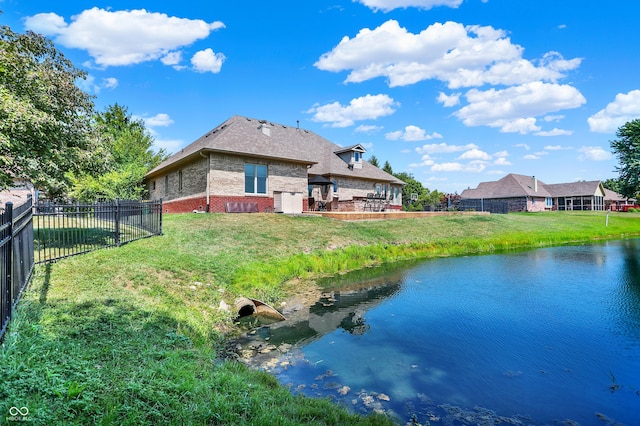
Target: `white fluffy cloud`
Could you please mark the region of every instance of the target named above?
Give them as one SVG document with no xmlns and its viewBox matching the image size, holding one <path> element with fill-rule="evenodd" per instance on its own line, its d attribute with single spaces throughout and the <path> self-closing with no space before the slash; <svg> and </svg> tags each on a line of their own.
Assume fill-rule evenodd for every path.
<svg viewBox="0 0 640 426">
<path fill-rule="evenodd" d="M 512 164 L 512 163 L 508 161 L 505 157 L 498 157 L 493 163 L 493 165 L 506 166 L 508 166 Z"/>
<path fill-rule="evenodd" d="M 442 143 L 426 145 L 415 149 L 415 152 L 422 155 L 421 162 L 410 164 L 409 168 L 416 169 L 414 168 L 428 167 L 431 172 L 458 172 L 479 173 L 484 171 L 490 166 L 508 166 L 512 164 L 507 159 L 509 153 L 505 150 L 490 154 L 480 149 L 475 144 L 459 145 L 450 145 Z M 448 159 L 442 158 L 458 152 L 463 152 L 454 159 Z"/>
<path fill-rule="evenodd" d="M 391 115 L 395 112 L 399 104 L 387 95 L 382 94 L 374 95 L 369 94 L 362 97 L 352 99 L 348 105 L 342 105 L 338 102 L 324 105 L 316 105 L 306 112 L 313 115 L 311 119 L 316 122 L 328 123 L 333 127 L 347 127 L 353 125 L 356 121 L 365 120 L 374 120 L 380 117 Z"/>
<path fill-rule="evenodd" d="M 387 133 L 385 136 L 387 140 L 399 140 L 401 139 L 405 141 L 420 141 L 436 139 L 441 139 L 442 135 L 436 132 L 429 133 L 425 130 L 417 126 L 409 125 L 403 130 Z"/>
<path fill-rule="evenodd" d="M 394 20 L 389 20 L 374 29 L 363 28 L 353 37 L 346 36 L 330 51 L 323 54 L 315 64 L 318 69 L 335 72 L 348 72 L 345 82 L 356 83 L 383 77 L 390 87 L 411 85 L 425 80 L 439 80 L 451 89 L 470 88 L 466 93 L 456 92 L 451 93 L 439 92 L 436 101 L 446 107 L 454 107 L 466 103 L 453 114 L 467 126 L 487 126 L 496 128 L 505 133 L 534 134 L 538 136 L 552 136 L 569 135 L 573 131 L 557 128 L 545 129 L 541 124 L 562 120 L 563 116 L 551 114 L 565 109 L 576 108 L 586 103 L 584 96 L 573 86 L 559 82 L 581 65 L 582 58 L 564 59 L 560 53 L 551 50 L 537 59 L 524 58 L 524 48 L 512 42 L 505 31 L 488 26 L 469 25 L 453 22 L 435 23 L 416 33 L 410 32 Z M 498 86 L 490 89 L 480 89 L 484 86 Z M 386 5 L 400 4 L 389 1 Z"/>
<path fill-rule="evenodd" d="M 198 72 L 206 72 L 219 73 L 221 69 L 223 63 L 226 59 L 225 55 L 220 53 L 215 53 L 212 49 L 208 48 L 198 52 L 192 57 L 191 62 L 194 68 Z"/>
<path fill-rule="evenodd" d="M 461 4 L 463 0 L 357 0 L 361 3 L 375 11 L 380 10 L 386 12 L 399 8 L 406 8 L 413 7 L 426 10 L 439 6 L 444 6 L 456 8 Z"/>
<path fill-rule="evenodd" d="M 173 51 L 175 52 L 170 52 L 165 55 L 165 56 L 161 58 L 161 62 L 165 65 L 171 66 L 178 67 L 182 60 L 182 52 L 180 51 Z"/>
<path fill-rule="evenodd" d="M 465 152 L 457 158 L 459 159 L 457 160 L 477 160 L 490 161 L 492 158 L 489 154 L 479 149 L 475 148 Z"/>
<path fill-rule="evenodd" d="M 207 38 L 211 32 L 225 27 L 223 23 L 218 21 L 209 23 L 202 20 L 173 17 L 160 13 L 149 12 L 143 9 L 126 11 L 112 11 L 94 7 L 72 17 L 71 23 L 67 23 L 64 18 L 53 13 L 42 13 L 27 18 L 25 24 L 28 29 L 53 37 L 56 43 L 66 47 L 86 50 L 97 65 L 105 67 L 136 64 L 147 61 L 157 60 L 161 58 L 175 66 L 175 51 L 199 40 Z"/>
<path fill-rule="evenodd" d="M 411 33 L 394 20 L 389 20 L 373 30 L 364 27 L 353 39 L 345 36 L 333 50 L 322 55 L 315 65 L 318 69 L 335 72 L 350 71 L 345 82 L 360 82 L 379 77 L 386 77 L 391 87 L 413 84 L 423 80 L 434 79 L 446 82 L 450 88 L 481 86 L 485 84 L 500 85 L 512 85 L 528 83 L 534 81 L 556 81 L 564 77 L 567 71 L 577 68 L 581 62 L 580 58 L 565 60 L 558 52 L 548 52 L 540 60 L 532 61 L 522 58 L 524 48 L 512 43 L 504 31 L 489 26 L 465 25 L 456 22 L 434 23 L 417 34 Z"/>
<path fill-rule="evenodd" d="M 572 108 L 576 108 L 584 104 L 586 100 L 580 92 L 572 86 L 553 83 L 533 82 L 500 90 L 494 89 L 483 90 L 471 89 L 465 95 L 468 104 L 454 113 L 466 126 L 486 126 L 500 128 L 501 132 L 510 133 L 517 132 L 523 134 L 531 132 L 538 132 L 542 129 L 537 125 L 535 117 L 551 112 Z"/>
<path fill-rule="evenodd" d="M 144 121 L 146 126 L 151 127 L 165 127 L 169 126 L 175 122 L 171 119 L 169 115 L 165 113 L 159 113 L 152 117 L 142 118 Z"/>
<path fill-rule="evenodd" d="M 601 147 L 593 146 L 584 146 L 579 149 L 580 154 L 579 160 L 605 161 L 611 159 L 611 153 Z"/>
<path fill-rule="evenodd" d="M 440 92 L 437 98 L 437 101 L 443 104 L 443 106 L 448 107 L 452 107 L 458 105 L 460 102 L 460 98 L 461 94 L 459 93 L 454 93 L 450 95 L 448 95 L 442 92 Z"/>
<path fill-rule="evenodd" d="M 587 119 L 591 132 L 608 133 L 615 133 L 618 128 L 627 122 L 640 117 L 640 90 L 633 90 L 625 94 L 621 93 L 617 94 L 614 101 L 609 104 L 603 109 Z"/>
</svg>

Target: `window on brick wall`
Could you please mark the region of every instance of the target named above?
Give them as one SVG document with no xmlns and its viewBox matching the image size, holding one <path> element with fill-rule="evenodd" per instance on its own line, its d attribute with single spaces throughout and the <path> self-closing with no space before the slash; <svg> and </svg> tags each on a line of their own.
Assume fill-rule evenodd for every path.
<svg viewBox="0 0 640 426">
<path fill-rule="evenodd" d="M 245 193 L 252 194 L 267 194 L 267 165 L 245 164 Z"/>
<path fill-rule="evenodd" d="M 164 190 L 165 196 L 168 195 L 169 191 L 169 176 L 167 175 L 165 175 L 164 184 Z"/>
<path fill-rule="evenodd" d="M 179 170 L 178 175 L 178 190 L 181 192 L 183 188 L 183 174 L 182 170 Z"/>
</svg>

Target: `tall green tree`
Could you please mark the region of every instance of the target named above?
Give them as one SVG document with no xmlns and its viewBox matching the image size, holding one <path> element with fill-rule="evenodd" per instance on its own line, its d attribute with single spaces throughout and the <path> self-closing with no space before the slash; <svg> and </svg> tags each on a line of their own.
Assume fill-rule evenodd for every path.
<svg viewBox="0 0 640 426">
<path fill-rule="evenodd" d="M 392 167 L 388 161 L 385 161 L 385 162 L 383 166 L 382 170 L 390 174 L 394 174 L 393 173 Z"/>
<path fill-rule="evenodd" d="M 370 164 L 374 166 L 379 168 L 379 162 L 376 156 L 374 155 L 372 155 L 368 161 Z"/>
<path fill-rule="evenodd" d="M 640 119 L 635 119 L 625 124 L 618 129 L 616 135 L 618 139 L 611 141 L 610 144 L 613 152 L 617 157 L 620 165 L 615 169 L 619 174 L 618 182 L 619 188 L 619 193 L 630 198 L 638 198 L 640 195 Z"/>
<path fill-rule="evenodd" d="M 154 140 L 146 128 L 143 121 L 132 117 L 127 108 L 117 104 L 109 106 L 102 112 L 96 114 L 93 122 L 95 130 L 101 137 L 106 151 L 103 164 L 104 170 L 98 173 L 90 172 L 71 176 L 73 187 L 70 195 L 77 200 L 84 201 L 123 199 L 139 199 L 145 195 L 145 188 L 143 184 L 144 174 L 168 157 L 164 150 L 154 151 L 152 147 Z"/>
<path fill-rule="evenodd" d="M 605 188 L 619 193 L 620 189 L 619 188 L 619 183 L 617 178 L 610 178 L 603 181 L 602 182 L 602 183 Z"/>
<path fill-rule="evenodd" d="M 93 99 L 75 84 L 77 80 L 86 78 L 86 73 L 73 65 L 47 38 L 32 32 L 21 34 L 13 32 L 9 26 L 0 26 L 0 188 L 6 188 L 17 178 L 32 181 L 35 186 L 46 191 L 54 197 L 64 192 L 68 184 L 67 171 L 79 171 L 85 167 L 91 167 L 99 154 L 99 139 L 92 134 L 90 122 L 93 112 Z"/>
</svg>

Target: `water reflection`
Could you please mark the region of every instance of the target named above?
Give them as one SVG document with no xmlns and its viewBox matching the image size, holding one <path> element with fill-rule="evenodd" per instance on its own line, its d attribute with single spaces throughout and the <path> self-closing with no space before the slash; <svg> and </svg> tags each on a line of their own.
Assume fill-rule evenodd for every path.
<svg viewBox="0 0 640 426">
<path fill-rule="evenodd" d="M 433 260 L 376 275 L 373 269 L 362 275 L 325 283 L 324 293 L 310 303 L 290 303 L 286 321 L 257 329 L 239 343 L 240 351 L 255 365 L 273 373 L 295 393 L 332 398 L 357 412 L 385 411 L 403 423 L 413 418 L 424 424 L 540 424 L 576 422 L 583 425 L 610 423 L 634 424 L 640 399 L 640 239 L 589 246 L 571 246 L 500 255 Z"/>
<path fill-rule="evenodd" d="M 324 290 L 316 301 L 310 304 L 296 300 L 290 301 L 284 311 L 287 321 L 278 322 L 264 326 L 240 339 L 235 342 L 245 348 L 251 345 L 258 353 L 265 347 L 259 343 L 267 342 L 272 346 L 277 346 L 282 344 L 297 345 L 309 344 L 314 340 L 338 329 L 343 330 L 354 335 L 360 335 L 366 332 L 367 326 L 364 313 L 398 292 L 402 284 L 402 274 L 378 276 L 385 272 L 377 271 L 377 277 L 366 281 L 358 281 L 365 275 L 360 271 L 339 278 L 335 278 L 322 283 Z M 371 275 L 372 270 L 368 270 L 366 275 Z M 253 359 L 254 363 L 261 361 Z"/>
</svg>

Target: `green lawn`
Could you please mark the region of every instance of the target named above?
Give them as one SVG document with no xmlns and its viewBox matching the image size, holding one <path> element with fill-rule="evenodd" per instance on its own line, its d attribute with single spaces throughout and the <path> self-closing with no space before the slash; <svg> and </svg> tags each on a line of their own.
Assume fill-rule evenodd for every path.
<svg viewBox="0 0 640 426">
<path fill-rule="evenodd" d="M 332 424 L 391 424 L 385 416 L 358 417 L 332 405 L 329 401 L 294 396 L 267 374 L 251 371 L 236 362 L 223 360 L 224 338 L 236 330 L 231 321 L 235 313 L 218 310 L 222 301 L 232 306 L 236 296 L 245 295 L 276 304 L 290 294 L 312 288 L 319 277 L 383 263 L 440 256 L 490 253 L 503 250 L 640 236 L 640 213 L 610 213 L 609 226 L 605 226 L 605 213 L 566 212 L 560 213 L 437 217 L 383 221 L 342 222 L 324 218 L 270 214 L 203 214 L 165 215 L 163 225 L 164 235 L 134 242 L 118 248 L 100 250 L 37 268 L 33 280 L 19 305 L 0 352 L 0 422 L 11 422 L 10 407 L 28 407 L 31 424 L 234 424 L 257 425 Z"/>
</svg>

